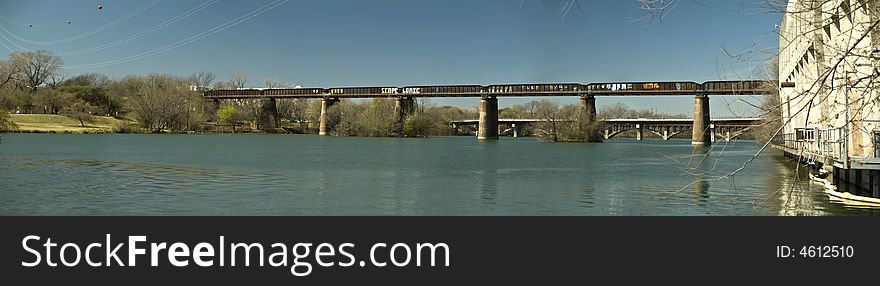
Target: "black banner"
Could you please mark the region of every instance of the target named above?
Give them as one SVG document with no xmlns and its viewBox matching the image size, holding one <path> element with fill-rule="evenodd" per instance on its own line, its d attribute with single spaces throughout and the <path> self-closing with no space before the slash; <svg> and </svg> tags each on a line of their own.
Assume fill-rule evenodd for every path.
<svg viewBox="0 0 880 286">
<path fill-rule="evenodd" d="M 737 281 L 764 284 L 770 279 L 788 282 L 847 282 L 871 277 L 880 266 L 880 241 L 877 218 L 859 217 L 786 218 L 782 217 L 2 217 L 0 221 L 4 227 L 0 248 L 3 280 L 15 283 L 5 285 L 64 283 L 101 285 L 174 283 L 254 285 L 282 283 L 291 285 L 356 283 L 409 285 L 418 284 L 589 284 L 596 281 L 611 281 L 615 284 L 648 283 L 718 284 Z"/>
</svg>

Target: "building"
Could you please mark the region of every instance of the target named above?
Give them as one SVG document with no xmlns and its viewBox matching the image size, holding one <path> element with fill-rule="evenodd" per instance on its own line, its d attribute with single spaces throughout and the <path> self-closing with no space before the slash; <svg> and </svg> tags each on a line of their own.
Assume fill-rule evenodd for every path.
<svg viewBox="0 0 880 286">
<path fill-rule="evenodd" d="M 877 80 L 880 68 L 880 0 L 789 0 L 780 28 L 779 75 L 781 108 L 784 125 L 783 148 L 788 156 L 800 159 L 832 173 L 834 185 L 840 190 L 863 196 L 880 198 L 880 94 L 877 90 L 880 86 Z"/>
</svg>

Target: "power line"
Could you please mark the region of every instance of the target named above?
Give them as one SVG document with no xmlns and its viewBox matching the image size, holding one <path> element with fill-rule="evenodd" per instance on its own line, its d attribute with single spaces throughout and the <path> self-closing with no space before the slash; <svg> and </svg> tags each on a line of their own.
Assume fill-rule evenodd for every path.
<svg viewBox="0 0 880 286">
<path fill-rule="evenodd" d="M 138 33 L 116 41 L 109 43 L 77 51 L 55 53 L 57 55 L 61 56 L 78 55 L 85 54 L 94 52 L 117 46 L 140 38 L 146 35 L 161 29 L 167 26 L 177 22 L 198 12 L 216 3 L 219 0 L 211 0 L 203 3 L 183 13 L 160 24 Z"/>
<path fill-rule="evenodd" d="M 21 37 L 9 31 L 0 24 L 0 28 L 10 34 L 9 35 L 15 39 L 29 44 L 40 45 L 52 45 L 66 43 L 87 37 L 108 29 L 136 15 L 162 0 L 152 0 L 144 5 L 117 19 L 94 30 L 78 35 L 63 39 L 47 41 L 36 41 Z"/>
<path fill-rule="evenodd" d="M 259 8 L 216 27 L 177 42 L 172 43 L 158 48 L 130 56 L 108 61 L 90 64 L 74 65 L 64 67 L 70 69 L 82 69 L 104 67 L 134 61 L 154 55 L 182 46 L 186 45 L 206 37 L 222 31 L 241 23 L 275 8 L 289 1 L 290 0 L 276 0 Z"/>
</svg>

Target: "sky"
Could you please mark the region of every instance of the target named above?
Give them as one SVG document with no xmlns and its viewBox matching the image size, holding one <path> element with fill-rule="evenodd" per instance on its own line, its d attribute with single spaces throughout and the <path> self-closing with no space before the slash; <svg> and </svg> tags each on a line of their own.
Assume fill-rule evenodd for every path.
<svg viewBox="0 0 880 286">
<path fill-rule="evenodd" d="M 583 13 L 574 6 L 565 16 L 561 11 L 566 0 L 373 0 L 325 0 L 321 1 L 273 0 L 236 1 L 232 0 L 0 0 L 0 52 L 46 50 L 62 55 L 64 71 L 68 76 L 96 72 L 117 78 L 132 74 L 166 73 L 184 76 L 201 71 L 214 72 L 221 81 L 236 73 L 247 73 L 254 87 L 261 86 L 264 78 L 311 87 L 432 85 L 437 84 L 580 83 L 630 81 L 696 81 L 759 78 L 761 63 L 778 50 L 777 26 L 782 14 L 766 13 L 759 0 L 683 0 L 659 22 L 647 22 L 636 0 L 579 0 Z M 599 107 L 620 102 L 637 109 L 653 109 L 659 112 L 693 114 L 692 97 L 603 97 L 596 100 Z M 711 105 L 713 117 L 749 116 L 755 111 L 742 101 L 757 102 L 753 97 L 712 97 Z M 479 99 L 432 99 L 433 104 L 474 107 Z M 504 98 L 498 102 L 501 108 L 536 98 Z M 553 98 L 560 103 L 573 103 L 577 98 Z"/>
</svg>

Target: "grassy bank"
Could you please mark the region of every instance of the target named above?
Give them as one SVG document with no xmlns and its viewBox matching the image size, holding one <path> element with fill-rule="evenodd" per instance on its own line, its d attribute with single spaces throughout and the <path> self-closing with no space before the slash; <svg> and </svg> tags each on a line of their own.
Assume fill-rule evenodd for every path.
<svg viewBox="0 0 880 286">
<path fill-rule="evenodd" d="M 13 114 L 11 118 L 18 128 L 15 132 L 30 133 L 71 133 L 76 134 L 99 133 L 114 133 L 115 126 L 123 126 L 129 122 L 117 119 L 112 117 L 92 116 L 91 122 L 86 122 L 84 127 L 76 120 L 60 115 L 38 114 Z"/>
</svg>

